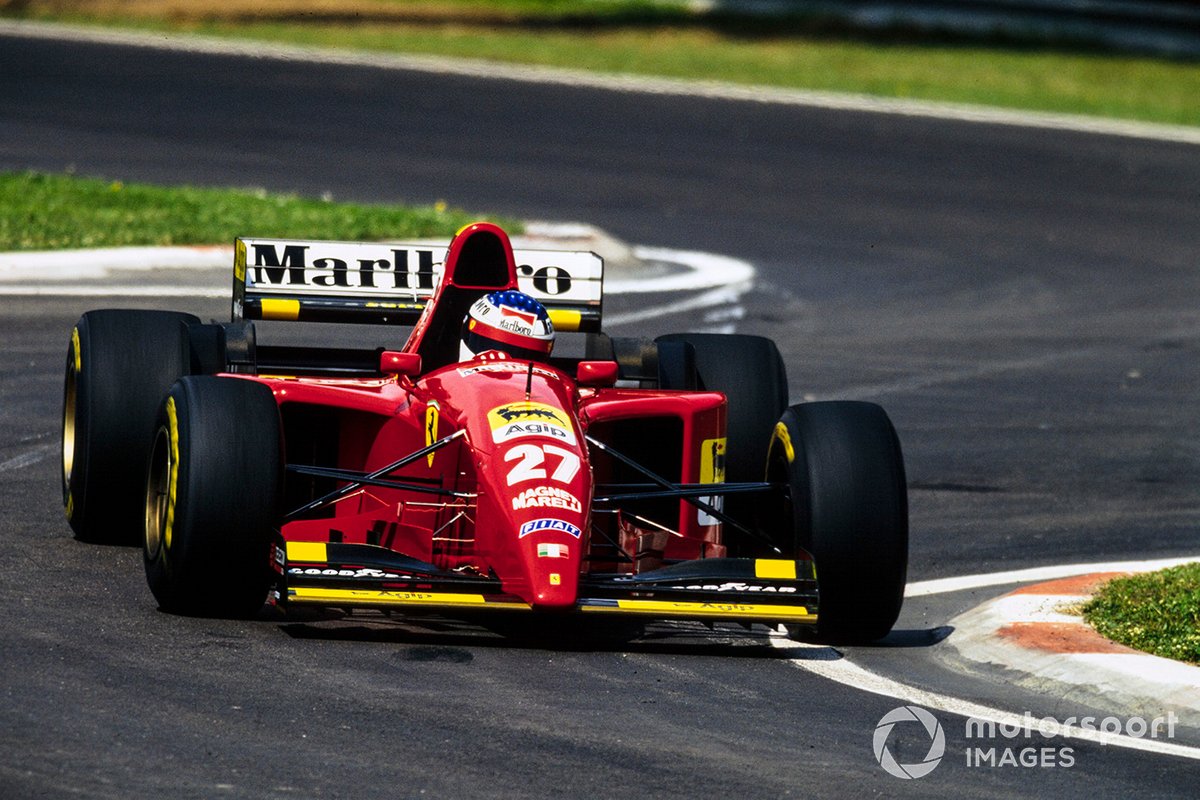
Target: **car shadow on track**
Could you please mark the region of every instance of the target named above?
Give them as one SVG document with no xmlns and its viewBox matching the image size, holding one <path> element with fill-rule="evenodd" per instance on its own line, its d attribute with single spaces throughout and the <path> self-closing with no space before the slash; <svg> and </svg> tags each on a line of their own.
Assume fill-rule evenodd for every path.
<svg viewBox="0 0 1200 800">
<path fill-rule="evenodd" d="M 469 648 L 487 648 L 588 652 L 619 652 L 666 655 L 705 655 L 744 658 L 790 660 L 836 660 L 843 657 L 838 647 L 789 639 L 761 625 L 749 630 L 732 627 L 710 628 L 698 623 L 654 623 L 632 627 L 628 625 L 581 626 L 577 620 L 560 624 L 528 624 L 498 625 L 489 620 L 487 626 L 445 618 L 403 618 L 380 615 L 342 615 L 330 612 L 318 618 L 286 621 L 278 626 L 285 635 L 299 639 L 403 645 L 410 660 L 472 660 Z M 954 629 L 943 627 L 927 630 L 898 630 L 868 647 L 889 648 L 930 647 L 946 638 Z"/>
<path fill-rule="evenodd" d="M 875 648 L 912 648 L 931 647 L 943 641 L 955 632 L 954 626 L 939 626 L 934 628 L 924 629 L 894 629 L 887 636 L 867 646 Z"/>
<path fill-rule="evenodd" d="M 293 638 L 413 646 L 434 650 L 448 648 L 471 648 L 704 655 L 750 658 L 781 659 L 790 657 L 772 645 L 766 628 L 751 631 L 728 629 L 712 630 L 700 625 L 674 624 L 667 625 L 653 624 L 634 629 L 611 626 L 583 628 L 576 622 L 572 630 L 542 625 L 498 626 L 490 622 L 488 627 L 452 620 L 354 616 L 281 624 L 280 630 Z"/>
</svg>

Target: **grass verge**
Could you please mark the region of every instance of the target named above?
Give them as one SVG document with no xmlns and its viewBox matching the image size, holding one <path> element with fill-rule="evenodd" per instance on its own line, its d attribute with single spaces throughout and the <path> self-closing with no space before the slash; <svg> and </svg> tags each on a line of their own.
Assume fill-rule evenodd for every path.
<svg viewBox="0 0 1200 800">
<path fill-rule="evenodd" d="M 1083 618 L 1109 639 L 1152 654 L 1200 665 L 1200 563 L 1192 563 L 1156 572 L 1135 575 L 1110 581 L 1083 607 Z"/>
<path fill-rule="evenodd" d="M 1046 43 L 893 30 L 865 32 L 812 16 L 757 17 L 698 12 L 644 0 L 420 0 L 227 0 L 219 4 L 201 0 L 0 0 L 0 15 L 174 31 L 343 48 L 459 56 L 602 71 L 724 81 L 1103 116 L 1200 126 L 1200 63 L 1118 54 L 1066 42 Z"/>
<path fill-rule="evenodd" d="M 451 235 L 463 225 L 480 218 L 440 204 L 424 207 L 353 204 L 245 189 L 170 188 L 64 175 L 25 172 L 0 174 L 0 251 L 8 251 L 141 245 L 181 245 L 231 242 L 237 236 L 310 239 L 372 240 Z M 514 233 L 521 229 L 513 220 L 495 220 Z"/>
</svg>

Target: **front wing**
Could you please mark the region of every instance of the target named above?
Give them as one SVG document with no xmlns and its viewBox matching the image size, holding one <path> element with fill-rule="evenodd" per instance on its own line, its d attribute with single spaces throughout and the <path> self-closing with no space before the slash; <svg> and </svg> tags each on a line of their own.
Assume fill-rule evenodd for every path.
<svg viewBox="0 0 1200 800">
<path fill-rule="evenodd" d="M 818 593 L 813 562 L 806 560 L 715 558 L 682 562 L 633 575 L 615 574 L 582 576 L 576 610 L 584 614 L 624 615 L 660 619 L 807 624 L 816 624 Z M 340 543 L 290 542 L 276 550 L 276 562 L 282 571 L 274 598 L 285 606 L 316 606 L 340 608 L 384 608 L 402 611 L 453 614 L 502 611 L 533 612 L 532 606 L 505 590 L 500 579 L 446 570 L 378 546 Z"/>
</svg>

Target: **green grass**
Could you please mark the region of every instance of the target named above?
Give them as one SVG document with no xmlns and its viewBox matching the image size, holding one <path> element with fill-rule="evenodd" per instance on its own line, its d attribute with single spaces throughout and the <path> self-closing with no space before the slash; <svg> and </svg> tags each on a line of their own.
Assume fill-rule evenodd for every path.
<svg viewBox="0 0 1200 800">
<path fill-rule="evenodd" d="M 424 207 L 352 204 L 244 189 L 169 188 L 96 179 L 26 172 L 0 174 L 0 251 L 140 245 L 182 245 L 232 242 L 235 236 L 348 240 L 369 240 L 451 235 L 461 226 L 480 217 L 440 205 Z M 520 226 L 510 220 L 496 220 L 515 233 Z"/>
<path fill-rule="evenodd" d="M 1156 572 L 1115 579 L 1104 586 L 1083 608 L 1084 618 L 1102 634 L 1115 641 L 1145 652 L 1190 663 L 1200 663 L 1200 563 L 1193 563 Z"/>
<path fill-rule="evenodd" d="M 234 0 L 216 4 L 195 0 L 173 0 L 168 4 L 81 0 L 67 5 L 40 0 L 0 1 L 0 14 L 57 19 L 342 48 L 473 57 L 507 62 L 572 67 L 599 71 L 713 80 L 1094 115 L 1200 126 L 1200 63 L 1117 54 L 1068 43 L 1043 43 L 921 34 L 903 30 L 866 33 L 811 16 L 770 19 L 699 13 L 642 1 L 427 0 L 419 3 L 390 0 L 343 0 L 337 4 L 284 0 L 268 3 Z"/>
</svg>

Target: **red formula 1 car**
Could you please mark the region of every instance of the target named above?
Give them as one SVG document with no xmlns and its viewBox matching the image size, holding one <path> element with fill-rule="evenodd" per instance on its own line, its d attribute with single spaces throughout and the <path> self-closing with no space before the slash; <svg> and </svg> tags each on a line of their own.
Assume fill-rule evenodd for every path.
<svg viewBox="0 0 1200 800">
<path fill-rule="evenodd" d="M 480 619 L 626 617 L 786 624 L 827 640 L 869 640 L 887 634 L 900 611 L 907 561 L 907 500 L 902 458 L 895 430 L 880 407 L 851 401 L 788 405 L 785 369 L 773 341 L 743 335 L 673 334 L 652 340 L 614 339 L 601 333 L 602 263 L 593 253 L 514 251 L 503 229 L 478 222 L 454 236 L 440 264 L 429 246 L 239 239 L 236 244 L 232 323 L 210 324 L 176 312 L 109 310 L 87 312 L 72 333 L 67 358 L 63 423 L 63 492 L 69 524 L 84 541 L 121 541 L 141 533 L 148 583 L 163 610 L 219 617 L 253 615 L 265 604 L 384 610 Z M 458 356 L 462 325 L 470 306 L 491 291 L 519 288 L 543 301 L 559 332 L 579 332 L 580 353 L 535 361 L 492 350 L 464 361 Z M 402 348 L 354 349 L 259 345 L 254 319 L 412 325 Z"/>
</svg>

